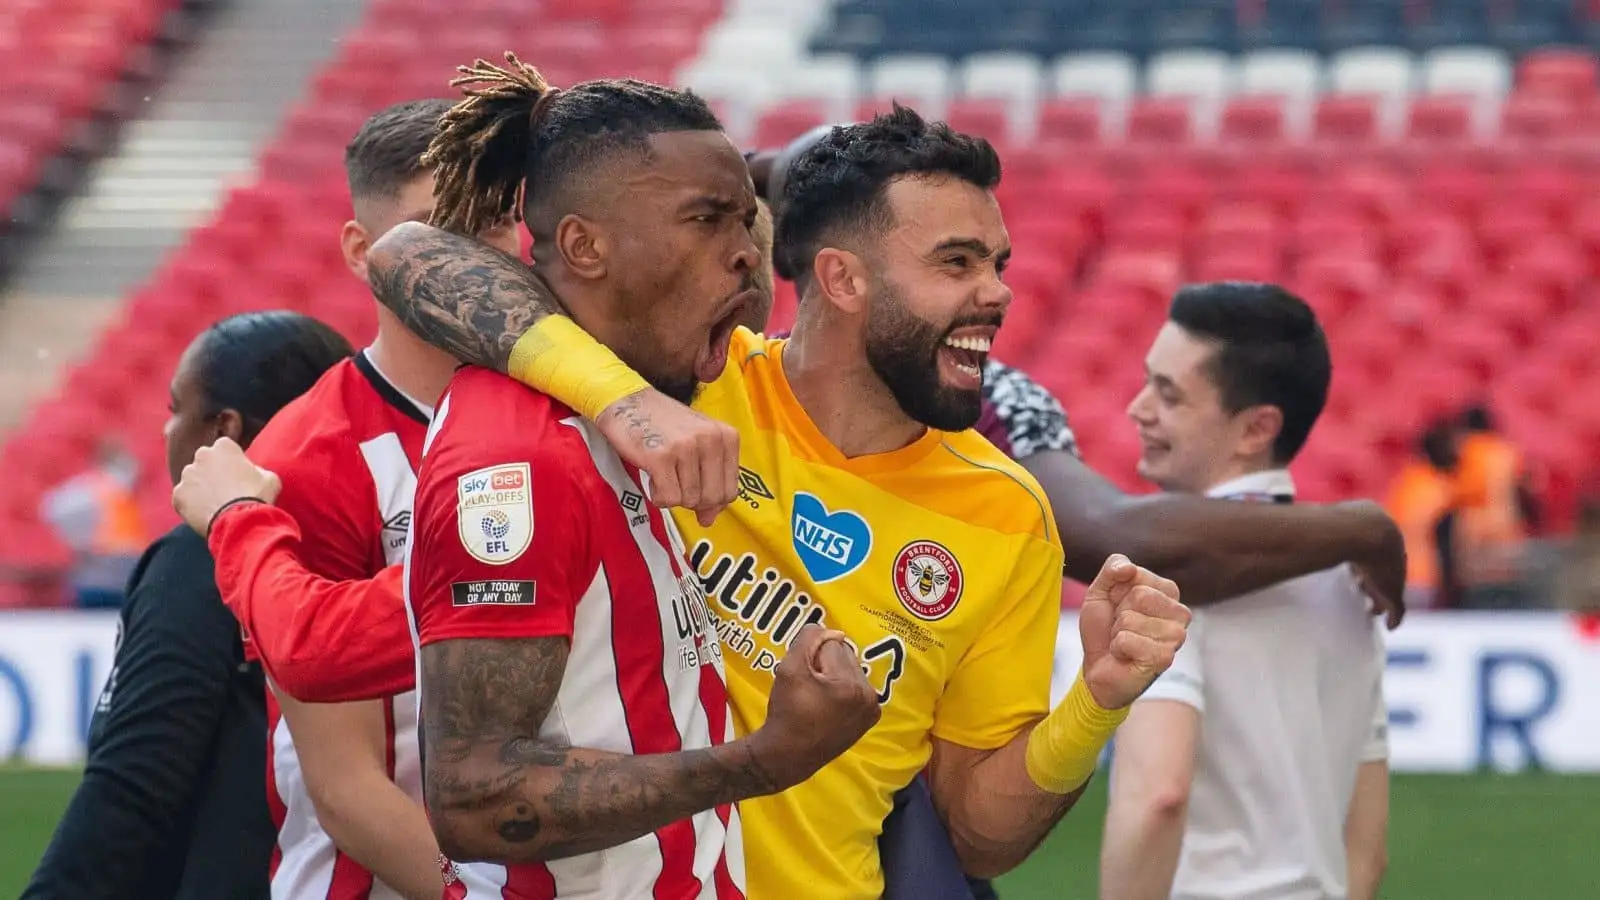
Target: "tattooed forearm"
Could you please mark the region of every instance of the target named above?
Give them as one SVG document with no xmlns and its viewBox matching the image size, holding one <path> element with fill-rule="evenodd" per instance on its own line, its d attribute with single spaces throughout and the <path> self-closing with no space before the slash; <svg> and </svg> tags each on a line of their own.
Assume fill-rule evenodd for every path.
<svg viewBox="0 0 1600 900">
<path fill-rule="evenodd" d="M 418 336 L 464 361 L 506 372 L 512 348 L 519 337 L 545 316 L 563 312 L 555 293 L 524 262 L 478 241 L 414 221 L 397 225 L 373 244 L 368 253 L 369 282 L 378 300 Z"/>
<path fill-rule="evenodd" d="M 423 649 L 422 681 L 427 803 L 442 849 L 458 861 L 489 860 L 511 864 L 576 855 L 615 846 L 709 808 L 773 792 L 779 787 L 743 741 L 679 753 L 628 755 L 565 746 L 540 738 L 540 730 L 553 705 L 569 653 L 564 638 L 524 640 L 455 640 L 433 644 Z"/>
<path fill-rule="evenodd" d="M 610 417 L 620 420 L 624 425 L 628 433 L 635 436 L 639 444 L 649 450 L 659 449 L 665 442 L 665 438 L 650 416 L 649 412 L 645 409 L 642 395 L 637 393 L 614 403 L 604 411 L 599 418 L 601 422 Z"/>
</svg>

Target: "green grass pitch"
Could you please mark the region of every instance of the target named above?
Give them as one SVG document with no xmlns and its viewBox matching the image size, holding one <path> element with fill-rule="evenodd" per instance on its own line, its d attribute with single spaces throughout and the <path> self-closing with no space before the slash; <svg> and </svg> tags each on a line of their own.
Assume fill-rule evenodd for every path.
<svg viewBox="0 0 1600 900">
<path fill-rule="evenodd" d="M 1600 825 L 1600 777 L 1538 775 L 1480 776 L 1398 776 L 1394 782 L 1391 819 L 1390 870 L 1382 896 L 1399 900 L 1516 900 L 1520 898 L 1571 898 L 1597 896 L 1594 864 L 1589 860 Z M 0 898 L 19 895 L 77 781 L 77 772 L 0 767 L 0 890 Z M 1096 786 L 1026 865 L 1000 882 L 1005 900 L 1092 900 L 1095 895 L 1098 840 L 1105 802 L 1102 782 Z"/>
</svg>

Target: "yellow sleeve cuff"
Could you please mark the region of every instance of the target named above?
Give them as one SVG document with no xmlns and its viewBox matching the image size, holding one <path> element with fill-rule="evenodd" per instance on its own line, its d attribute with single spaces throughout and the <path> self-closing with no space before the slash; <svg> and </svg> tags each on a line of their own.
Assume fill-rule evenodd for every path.
<svg viewBox="0 0 1600 900">
<path fill-rule="evenodd" d="M 650 387 L 649 383 L 569 318 L 559 315 L 548 315 L 522 335 L 513 346 L 508 363 L 508 374 L 515 379 L 564 403 L 585 417 L 594 420 L 608 407 L 626 397 Z"/>
<path fill-rule="evenodd" d="M 1100 754 L 1116 729 L 1127 717 L 1129 709 L 1107 710 L 1098 705 L 1082 680 L 1081 675 L 1074 682 L 1065 698 L 1030 734 L 1024 761 L 1030 778 L 1044 791 L 1059 794 L 1071 793 L 1084 785 L 1096 768 Z"/>
</svg>

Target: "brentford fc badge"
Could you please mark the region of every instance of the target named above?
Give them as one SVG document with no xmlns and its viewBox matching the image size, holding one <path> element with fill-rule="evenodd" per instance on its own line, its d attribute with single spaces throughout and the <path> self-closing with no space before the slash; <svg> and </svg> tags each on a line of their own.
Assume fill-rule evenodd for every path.
<svg viewBox="0 0 1600 900">
<path fill-rule="evenodd" d="M 963 585 L 961 568 L 955 558 L 943 545 L 930 541 L 915 541 L 902 548 L 895 560 L 893 570 L 894 589 L 902 605 L 914 616 L 924 621 L 937 621 L 948 615 L 959 601 Z"/>
</svg>

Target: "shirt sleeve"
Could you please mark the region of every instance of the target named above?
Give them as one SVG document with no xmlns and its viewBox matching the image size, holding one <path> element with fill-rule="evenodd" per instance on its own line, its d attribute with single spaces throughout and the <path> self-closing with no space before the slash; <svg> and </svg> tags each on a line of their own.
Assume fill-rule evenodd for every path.
<svg viewBox="0 0 1600 900">
<path fill-rule="evenodd" d="M 1080 457 L 1079 449 L 1062 404 L 1044 387 L 1019 370 L 990 359 L 987 365 L 984 381 L 984 392 L 1005 430 L 1014 459 L 1021 460 L 1036 453 L 1051 450 L 1064 451 Z"/>
<path fill-rule="evenodd" d="M 1203 714 L 1205 710 L 1204 695 L 1203 643 L 1205 614 L 1203 610 L 1192 610 L 1192 617 L 1183 646 L 1178 651 L 1171 666 L 1155 680 L 1139 699 L 1144 700 L 1170 700 L 1186 704 Z"/>
<path fill-rule="evenodd" d="M 356 580 L 372 576 L 375 541 L 372 520 L 377 506 L 370 477 L 346 477 L 351 458 L 359 458 L 359 448 L 349 441 L 329 436 L 294 446 L 291 455 L 274 446 L 257 453 L 254 446 L 249 454 L 253 462 L 277 474 L 283 486 L 273 505 L 287 513 L 303 534 L 314 536 L 300 548 L 300 559 L 309 570 L 328 579 Z M 277 602 L 284 598 L 275 594 L 263 599 Z"/>
<path fill-rule="evenodd" d="M 1389 759 L 1389 748 L 1387 740 L 1388 724 L 1388 710 L 1383 688 L 1383 673 L 1386 666 L 1386 649 L 1384 636 L 1379 625 L 1374 623 L 1374 641 L 1377 647 L 1375 670 L 1373 674 L 1373 712 L 1369 734 L 1362 751 L 1361 763 L 1383 761 Z"/>
<path fill-rule="evenodd" d="M 83 777 L 24 896 L 27 900 L 119 898 L 148 879 L 148 869 L 173 842 L 184 840 L 188 815 L 213 747 L 239 659 L 236 627 L 216 596 L 203 544 L 192 534 L 164 540 L 148 560 L 130 594 L 110 681 L 101 698 Z"/>
<path fill-rule="evenodd" d="M 313 573 L 300 558 L 305 545 L 296 521 L 284 510 L 264 504 L 241 504 L 226 511 L 213 526 L 208 543 L 216 560 L 216 579 L 224 602 L 242 625 L 256 656 L 275 683 L 292 697 L 305 702 L 342 702 L 389 697 L 413 689 L 415 666 L 409 624 L 405 615 L 403 566 L 388 566 L 371 579 L 333 580 Z"/>
<path fill-rule="evenodd" d="M 1048 713 L 1050 685 L 1061 606 L 1063 551 L 1059 543 L 1030 536 L 1016 569 L 1016 583 L 1022 586 L 1010 604 L 980 634 L 958 664 L 936 708 L 932 732 L 939 739 L 979 750 L 998 748 Z"/>
<path fill-rule="evenodd" d="M 588 502 L 571 462 L 548 447 L 528 447 L 501 440 L 484 447 L 482 434 L 464 434 L 482 449 L 435 447 L 440 465 L 425 465 L 417 490 L 408 588 L 421 646 L 451 639 L 571 637 L 577 603 L 593 581 L 598 568 L 584 511 Z"/>
</svg>

